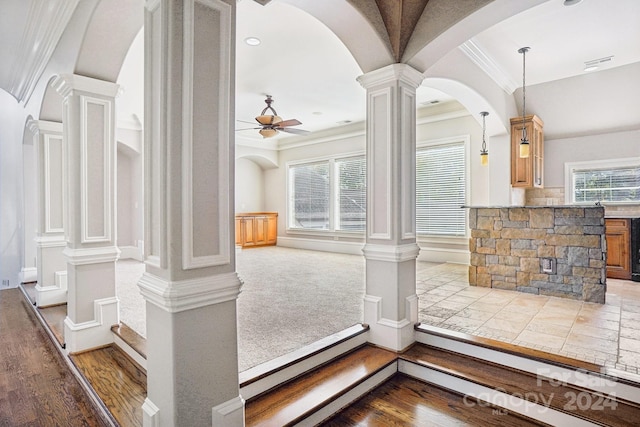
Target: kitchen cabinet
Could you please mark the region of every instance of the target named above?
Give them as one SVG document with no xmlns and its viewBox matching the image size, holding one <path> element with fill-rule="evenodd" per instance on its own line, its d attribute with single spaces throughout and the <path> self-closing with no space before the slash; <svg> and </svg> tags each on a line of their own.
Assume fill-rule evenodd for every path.
<svg viewBox="0 0 640 427">
<path fill-rule="evenodd" d="M 524 122 L 530 146 L 530 152 L 529 157 L 523 158 L 519 156 L 520 143 L 522 135 L 523 119 L 522 117 L 511 118 L 511 184 L 513 187 L 526 188 L 543 188 L 544 184 L 544 141 L 543 122 L 538 116 L 534 115 L 525 116 Z"/>
<path fill-rule="evenodd" d="M 235 219 L 235 240 L 236 244 L 244 248 L 251 247 L 273 245 L 277 244 L 277 218 L 278 214 L 275 212 L 256 212 L 254 213 L 244 213 L 236 214 Z"/>
<path fill-rule="evenodd" d="M 607 277 L 627 280 L 631 279 L 631 220 L 627 218 L 605 218 L 605 231 L 607 246 Z"/>
</svg>

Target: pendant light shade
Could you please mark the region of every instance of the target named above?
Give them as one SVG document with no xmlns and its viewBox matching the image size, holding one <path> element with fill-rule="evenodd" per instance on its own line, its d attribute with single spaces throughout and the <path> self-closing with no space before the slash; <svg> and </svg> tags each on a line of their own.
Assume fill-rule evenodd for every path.
<svg viewBox="0 0 640 427">
<path fill-rule="evenodd" d="M 529 147 L 530 147 L 529 141 L 527 136 L 525 116 L 526 104 L 526 86 L 525 82 L 526 60 L 526 54 L 530 49 L 530 47 L 523 47 L 518 50 L 518 53 L 521 53 L 523 58 L 523 82 L 522 91 L 523 95 L 522 116 L 522 135 L 519 148 L 519 158 L 525 158 L 529 157 L 530 151 Z"/>
<path fill-rule="evenodd" d="M 489 113 L 485 111 L 479 113 L 482 117 L 483 123 L 483 127 L 482 146 L 480 154 L 481 164 L 483 166 L 487 166 L 489 161 L 489 155 L 486 144 L 486 123 L 485 119 L 486 117 Z"/>
</svg>

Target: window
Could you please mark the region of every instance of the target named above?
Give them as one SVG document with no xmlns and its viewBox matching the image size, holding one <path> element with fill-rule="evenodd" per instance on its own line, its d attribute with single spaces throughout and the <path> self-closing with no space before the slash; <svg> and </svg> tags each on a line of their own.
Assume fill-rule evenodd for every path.
<svg viewBox="0 0 640 427">
<path fill-rule="evenodd" d="M 566 201 L 571 204 L 593 204 L 597 202 L 619 203 L 623 204 L 630 203 L 635 204 L 640 203 L 640 158 L 630 159 L 613 160 L 598 162 L 583 162 L 569 163 L 565 165 L 566 192 Z"/>
<path fill-rule="evenodd" d="M 363 231 L 366 223 L 366 161 L 364 155 L 347 157 L 293 165 L 289 165 L 289 228 L 296 229 L 336 231 Z"/>
<path fill-rule="evenodd" d="M 359 155 L 288 165 L 288 225 L 289 229 L 306 230 L 352 232 L 361 232 L 365 230 L 366 218 L 366 161 L 365 156 Z M 420 147 L 416 153 L 416 223 L 418 234 L 441 237 L 462 237 L 466 235 L 466 211 L 460 207 L 466 204 L 467 191 L 466 172 L 466 140 L 449 141 Z"/>
<path fill-rule="evenodd" d="M 464 142 L 451 143 L 434 145 L 418 148 L 416 156 L 416 228 L 418 234 L 437 236 L 466 236 L 466 211 L 460 207 L 466 204 L 466 151 Z"/>
</svg>

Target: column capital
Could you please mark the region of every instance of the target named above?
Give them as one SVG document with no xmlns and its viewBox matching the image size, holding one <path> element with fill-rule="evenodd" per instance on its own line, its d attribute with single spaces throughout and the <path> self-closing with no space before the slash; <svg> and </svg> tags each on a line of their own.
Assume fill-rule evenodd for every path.
<svg viewBox="0 0 640 427">
<path fill-rule="evenodd" d="M 27 122 L 26 126 L 33 135 L 36 135 L 40 133 L 51 133 L 62 134 L 63 130 L 63 124 L 59 122 L 55 122 L 51 121 L 30 119 Z"/>
<path fill-rule="evenodd" d="M 114 98 L 117 97 L 120 92 L 120 85 L 115 83 L 79 75 L 73 74 L 62 74 L 55 77 L 51 85 L 61 96 L 65 99 L 73 94 L 74 91 L 80 91 Z"/>
<path fill-rule="evenodd" d="M 421 84 L 425 77 L 418 71 L 412 67 L 406 64 L 396 63 L 367 73 L 357 78 L 358 82 L 366 89 L 379 85 L 386 85 L 393 82 L 400 81 L 416 89 Z"/>
<path fill-rule="evenodd" d="M 144 273 L 138 284 L 141 293 L 145 300 L 168 312 L 174 313 L 220 303 L 237 299 L 243 283 L 238 277 L 236 272 L 198 278 L 173 281 L 164 279 L 148 273 Z"/>
<path fill-rule="evenodd" d="M 74 248 L 68 247 L 63 250 L 63 254 L 67 259 L 68 264 L 75 265 L 83 265 L 99 263 L 114 262 L 119 258 L 120 250 L 115 246 L 100 246 L 102 247 L 86 248 Z"/>
</svg>

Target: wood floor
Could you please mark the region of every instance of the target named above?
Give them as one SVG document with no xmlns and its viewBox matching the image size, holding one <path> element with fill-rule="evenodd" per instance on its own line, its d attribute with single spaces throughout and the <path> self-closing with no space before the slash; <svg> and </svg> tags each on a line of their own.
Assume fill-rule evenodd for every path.
<svg viewBox="0 0 640 427">
<path fill-rule="evenodd" d="M 2 341 L 0 348 L 0 426 L 107 426 L 111 425 L 94 406 L 54 346 L 51 340 L 35 317 L 33 311 L 19 289 L 0 290 L 0 334 Z"/>
<path fill-rule="evenodd" d="M 483 405 L 476 405 L 470 400 L 465 402 L 462 396 L 425 383 L 401 374 L 397 374 L 391 379 L 324 423 L 323 427 L 336 427 L 357 426 L 361 427 L 422 426 L 475 426 L 518 427 L 546 425 Z"/>
<path fill-rule="evenodd" d="M 121 426 L 142 426 L 142 406 L 146 397 L 146 386 L 147 380 L 146 375 L 131 362 L 126 355 L 116 348 L 110 346 L 104 348 L 72 355 L 72 359 L 82 373 L 87 379 L 100 398 Z"/>
</svg>

